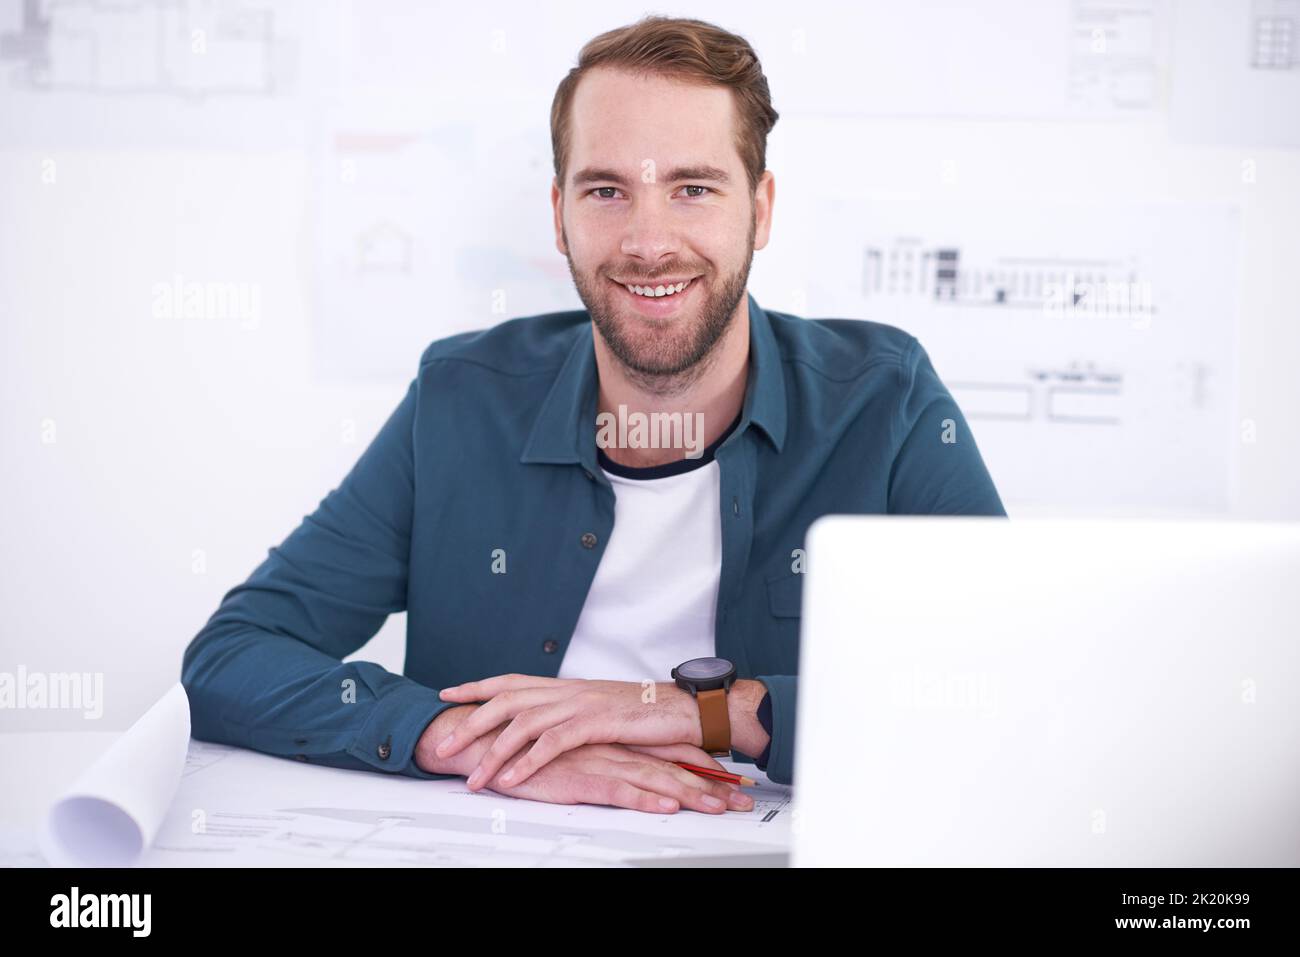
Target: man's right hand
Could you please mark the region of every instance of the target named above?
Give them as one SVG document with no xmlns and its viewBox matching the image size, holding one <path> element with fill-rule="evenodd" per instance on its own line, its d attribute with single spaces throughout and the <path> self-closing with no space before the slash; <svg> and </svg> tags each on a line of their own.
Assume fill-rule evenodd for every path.
<svg viewBox="0 0 1300 957">
<path fill-rule="evenodd" d="M 682 807 L 716 815 L 729 809 L 747 811 L 753 808 L 753 800 L 736 786 L 708 780 L 676 766 L 676 760 L 724 771 L 722 765 L 694 745 L 630 746 L 618 744 L 582 745 L 554 759 L 515 787 L 500 787 L 496 780 L 527 750 L 526 746 L 508 760 L 487 787 L 505 795 L 551 803 L 608 805 L 658 814 L 674 813 Z M 444 710 L 427 726 L 417 744 L 414 758 L 418 767 L 430 773 L 469 775 L 494 740 L 497 732 L 483 736 L 471 746 L 445 760 L 436 756 L 436 746 L 478 705 L 464 705 Z"/>
</svg>

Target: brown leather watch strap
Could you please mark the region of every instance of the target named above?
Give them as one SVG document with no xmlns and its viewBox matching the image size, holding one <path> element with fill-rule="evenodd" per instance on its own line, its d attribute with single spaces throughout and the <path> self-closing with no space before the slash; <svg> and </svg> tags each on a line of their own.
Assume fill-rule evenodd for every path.
<svg viewBox="0 0 1300 957">
<path fill-rule="evenodd" d="M 728 754 L 731 750 L 730 725 L 728 708 L 727 693 L 723 688 L 706 691 L 697 691 L 696 696 L 701 723 L 703 740 L 702 749 L 713 755 Z"/>
</svg>

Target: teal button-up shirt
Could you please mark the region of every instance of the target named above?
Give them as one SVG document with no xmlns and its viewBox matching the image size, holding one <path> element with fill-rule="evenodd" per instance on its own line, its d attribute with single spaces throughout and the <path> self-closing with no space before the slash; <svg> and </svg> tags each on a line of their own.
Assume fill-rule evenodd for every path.
<svg viewBox="0 0 1300 957">
<path fill-rule="evenodd" d="M 437 689 L 507 672 L 556 676 L 613 526 L 615 495 L 596 456 L 597 375 L 590 317 L 585 310 L 526 317 L 433 342 L 401 402 L 347 475 L 243 583 L 230 590 L 185 652 L 181 678 L 190 698 L 193 736 L 326 765 L 434 778 L 412 761 L 414 746 L 428 723 L 445 708 Z M 766 771 L 775 782 L 792 782 L 804 537 L 814 518 L 830 513 L 1005 515 L 966 421 L 916 338 L 894 327 L 864 320 L 810 319 L 764 310 L 749 296 L 750 362 L 740 422 L 715 452 L 720 474 L 721 570 L 715 618 L 716 653 L 769 690 L 773 728 Z M 363 661 L 341 661 L 365 645 L 392 612 L 408 612 L 404 676 Z"/>
</svg>

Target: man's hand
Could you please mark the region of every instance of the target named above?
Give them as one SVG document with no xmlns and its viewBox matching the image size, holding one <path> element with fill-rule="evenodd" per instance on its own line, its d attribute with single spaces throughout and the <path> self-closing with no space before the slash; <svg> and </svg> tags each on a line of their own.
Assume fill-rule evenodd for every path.
<svg viewBox="0 0 1300 957">
<path fill-rule="evenodd" d="M 552 803 L 609 805 L 660 814 L 673 813 L 683 807 L 707 813 L 721 813 L 728 809 L 746 811 L 753 809 L 753 800 L 736 786 L 708 780 L 676 767 L 674 760 L 722 770 L 722 766 L 700 749 L 684 744 L 668 746 L 631 746 L 599 744 L 579 746 L 560 755 L 521 784 L 507 786 L 492 778 L 484 786 L 506 795 Z M 473 705 L 447 709 L 429 724 L 416 747 L 416 765 L 431 773 L 465 774 L 476 766 L 498 732 L 492 731 L 449 759 L 438 758 L 432 745 L 479 710 Z"/>
<path fill-rule="evenodd" d="M 436 747 L 437 758 L 450 759 L 480 737 L 508 721 L 467 779 L 469 788 L 478 789 L 493 781 L 506 761 L 534 740 L 533 746 L 500 777 L 498 784 L 509 787 L 525 783 L 532 775 L 564 753 L 584 745 L 617 743 L 636 746 L 692 745 L 699 756 L 702 733 L 697 703 L 690 693 L 670 683 L 645 683 L 561 679 L 511 674 L 461 685 L 441 691 L 443 701 L 485 702 Z"/>
</svg>

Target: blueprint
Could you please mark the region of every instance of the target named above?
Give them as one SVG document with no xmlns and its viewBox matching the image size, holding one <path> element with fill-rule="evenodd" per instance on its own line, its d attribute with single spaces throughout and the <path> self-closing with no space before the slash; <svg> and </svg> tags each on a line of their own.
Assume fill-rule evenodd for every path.
<svg viewBox="0 0 1300 957">
<path fill-rule="evenodd" d="M 1237 302 L 1241 292 L 1239 211 L 1229 204 L 1156 203 L 826 201 L 817 212 L 820 229 L 805 246 L 809 315 L 863 318 L 902 328 L 918 337 L 966 418 L 1005 503 L 1086 509 L 1103 506 L 1164 507 L 1201 512 L 1222 511 L 1229 500 L 1234 448 Z"/>
<path fill-rule="evenodd" d="M 746 791 L 755 799 L 755 810 L 712 815 L 686 811 L 665 815 L 586 805 L 555 805 L 469 790 L 462 779 L 429 780 L 312 766 L 241 749 L 191 740 L 188 767 L 157 838 L 139 862 L 141 866 L 613 866 L 639 860 L 710 855 L 737 855 L 788 851 L 792 816 L 790 788 L 770 783 L 749 764 L 733 767 L 760 782 Z"/>
<path fill-rule="evenodd" d="M 188 700 L 179 682 L 113 744 L 51 805 L 37 839 L 14 830 L 0 831 L 0 866 L 38 866 L 43 862 L 64 866 L 609 866 L 695 857 L 769 856 L 788 852 L 794 814 L 790 788 L 770 782 L 752 765 L 732 766 L 757 782 L 745 791 L 756 801 L 750 812 L 654 814 L 604 806 L 552 804 L 469 790 L 461 777 L 433 780 L 320 766 L 190 738 Z"/>
</svg>

